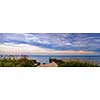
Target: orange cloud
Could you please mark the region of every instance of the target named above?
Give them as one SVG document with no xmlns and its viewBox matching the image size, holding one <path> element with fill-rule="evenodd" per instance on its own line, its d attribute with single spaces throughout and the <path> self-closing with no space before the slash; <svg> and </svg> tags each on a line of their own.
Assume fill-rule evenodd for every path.
<svg viewBox="0 0 100 100">
<path fill-rule="evenodd" d="M 60 54 L 94 54 L 96 52 L 89 51 L 85 51 L 81 50 L 77 51 L 73 50 L 63 50 L 61 51 L 56 51 L 53 53 Z"/>
<path fill-rule="evenodd" d="M 95 54 L 95 52 L 89 51 L 77 50 L 79 51 L 71 50 L 56 50 L 43 48 L 36 46 L 34 46 L 26 44 L 18 44 L 20 45 L 16 44 L 7 43 L 5 44 L 0 44 L 0 53 L 3 54 Z"/>
</svg>

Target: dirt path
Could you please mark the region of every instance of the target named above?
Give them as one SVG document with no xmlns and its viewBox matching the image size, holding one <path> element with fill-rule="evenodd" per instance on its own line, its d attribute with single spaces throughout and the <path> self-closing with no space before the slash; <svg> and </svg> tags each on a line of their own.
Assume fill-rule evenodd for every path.
<svg viewBox="0 0 100 100">
<path fill-rule="evenodd" d="M 46 64 L 41 64 L 38 66 L 36 67 L 57 67 L 58 65 L 54 62 Z"/>
</svg>

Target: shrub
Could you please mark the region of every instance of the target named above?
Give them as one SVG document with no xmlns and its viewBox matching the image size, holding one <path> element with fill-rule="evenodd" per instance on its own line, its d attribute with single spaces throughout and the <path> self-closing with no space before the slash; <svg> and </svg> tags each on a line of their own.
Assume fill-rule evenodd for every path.
<svg viewBox="0 0 100 100">
<path fill-rule="evenodd" d="M 55 61 L 58 65 L 58 67 L 97 67 L 99 66 L 95 63 L 83 61 L 77 60 L 68 60 L 64 61 L 60 60 L 55 59 L 57 60 L 52 60 Z"/>
<path fill-rule="evenodd" d="M 0 67 L 34 67 L 39 64 L 41 63 L 39 63 L 35 60 L 29 60 L 26 56 L 22 56 L 18 59 L 12 58 L 13 59 L 9 58 L 1 58 L 0 61 Z"/>
</svg>

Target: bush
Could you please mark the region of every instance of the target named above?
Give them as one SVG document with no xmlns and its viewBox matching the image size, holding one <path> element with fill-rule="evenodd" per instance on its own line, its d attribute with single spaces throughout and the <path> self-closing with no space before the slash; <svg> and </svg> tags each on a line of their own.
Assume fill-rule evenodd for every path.
<svg viewBox="0 0 100 100">
<path fill-rule="evenodd" d="M 65 60 L 67 61 L 57 60 L 58 59 L 54 60 L 56 59 L 52 60 L 53 61 L 55 61 L 58 65 L 58 67 L 97 67 L 99 66 L 95 63 L 83 61 L 77 60 Z"/>
<path fill-rule="evenodd" d="M 9 58 L 1 58 L 0 61 L 0 67 L 34 67 L 38 64 L 40 64 L 35 60 L 29 60 L 26 56 L 22 56 L 18 59 L 12 58 L 13 59 Z"/>
</svg>

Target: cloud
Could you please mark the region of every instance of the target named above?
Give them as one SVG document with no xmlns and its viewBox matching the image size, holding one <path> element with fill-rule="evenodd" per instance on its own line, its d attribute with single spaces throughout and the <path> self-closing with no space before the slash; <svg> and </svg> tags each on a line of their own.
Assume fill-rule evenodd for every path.
<svg viewBox="0 0 100 100">
<path fill-rule="evenodd" d="M 6 43 L 4 44 L 0 44 L 0 53 L 3 54 L 28 54 L 39 53 L 37 54 L 42 53 L 48 53 L 53 51 L 51 49 L 47 49 L 41 48 L 37 46 L 33 46 L 29 44 L 16 44 L 10 43 Z"/>
<path fill-rule="evenodd" d="M 74 50 L 72 51 L 78 52 L 83 50 L 84 51 L 100 52 L 100 34 L 94 33 L 88 34 L 90 33 L 15 33 L 11 34 L 9 33 L 3 33 L 5 34 L 0 33 L 0 42 L 1 44 L 5 44 L 5 46 L 11 46 L 12 43 L 13 45 L 13 46 L 8 48 L 13 48 L 14 46 L 14 50 L 16 47 L 17 52 L 21 50 L 22 52 L 22 50 L 26 52 L 28 52 L 32 50 L 32 53 L 35 49 L 35 48 L 39 50 L 36 51 L 38 51 L 40 50 L 38 49 L 47 50 L 43 52 L 46 52 L 50 50 L 51 53 L 52 50 L 59 51 L 67 51 L 66 54 L 69 51 Z M 33 48 L 34 49 L 29 50 L 29 48 Z M 5 47 L 3 47 L 1 48 L 0 49 L 3 50 L 1 49 Z M 25 48 L 24 50 L 22 49 Z M 17 49 L 18 47 L 18 51 Z M 36 48 L 37 47 L 39 48 Z"/>
<path fill-rule="evenodd" d="M 0 52 L 0 54 L 13 54 L 17 55 L 24 54 L 94 54 L 95 52 L 88 51 L 84 51 L 80 50 L 79 51 L 71 50 L 61 50 L 63 51 L 59 50 L 55 50 L 51 49 L 43 48 L 37 46 L 33 46 L 28 44 L 19 44 L 7 43 L 3 43 L 5 44 L 0 44 L 0 49 L 1 47 Z"/>
<path fill-rule="evenodd" d="M 69 37 L 70 34 L 66 33 L 61 33 L 63 34 L 59 33 L 41 33 L 43 34 L 39 33 L 34 34 L 36 33 L 32 34 L 24 34 L 25 36 L 25 40 L 26 38 L 27 43 L 32 43 L 46 45 L 52 45 L 62 47 L 66 45 L 70 45 L 71 44 L 69 41 L 68 42 L 66 38 Z"/>
<path fill-rule="evenodd" d="M 55 53 L 60 54 L 95 54 L 95 52 L 89 51 L 77 50 L 65 50 L 61 51 L 55 51 Z"/>
</svg>

